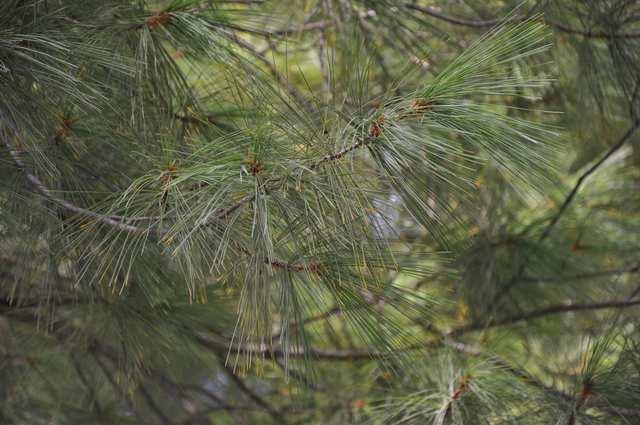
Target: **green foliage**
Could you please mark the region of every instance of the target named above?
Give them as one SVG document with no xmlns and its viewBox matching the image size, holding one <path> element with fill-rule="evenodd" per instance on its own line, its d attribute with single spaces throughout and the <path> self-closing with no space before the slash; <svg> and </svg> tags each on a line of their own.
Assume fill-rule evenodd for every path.
<svg viewBox="0 0 640 425">
<path fill-rule="evenodd" d="M 640 42 L 637 5 L 633 1 L 575 2 L 324 0 L 287 1 L 197 0 L 7 0 L 0 4 L 0 386 L 0 424 L 160 423 L 164 425 L 224 423 L 415 424 L 635 424 L 640 416 L 638 245 L 639 215 Z"/>
</svg>

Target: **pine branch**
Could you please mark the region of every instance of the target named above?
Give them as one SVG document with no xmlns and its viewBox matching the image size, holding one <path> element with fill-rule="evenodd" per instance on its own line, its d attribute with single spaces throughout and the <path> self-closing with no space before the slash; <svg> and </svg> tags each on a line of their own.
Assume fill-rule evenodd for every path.
<svg viewBox="0 0 640 425">
<path fill-rule="evenodd" d="M 572 28 L 561 23 L 545 19 L 545 22 L 557 29 L 563 32 L 571 34 L 578 35 L 588 38 L 611 39 L 631 39 L 640 38 L 640 32 L 614 33 L 603 31 L 599 31 L 587 30 Z"/>
<path fill-rule="evenodd" d="M 452 24 L 476 28 L 489 28 L 494 26 L 503 21 L 503 18 L 499 18 L 488 20 L 472 20 L 449 16 L 443 14 L 437 11 L 432 7 L 425 7 L 410 3 L 405 3 L 404 6 L 409 9 L 414 10 L 435 18 Z"/>
<path fill-rule="evenodd" d="M 556 398 L 566 402 L 572 401 L 572 396 L 558 389 L 545 384 L 525 370 L 514 366 L 494 353 L 489 354 L 489 355 L 493 363 L 528 385 L 551 395 Z M 466 355 L 477 357 L 484 355 L 484 353 L 479 349 L 460 342 L 451 340 L 446 338 L 446 345 L 453 348 L 457 351 Z"/>
<path fill-rule="evenodd" d="M 317 30 L 323 30 L 335 26 L 336 21 L 334 18 L 329 20 L 321 20 L 310 22 L 304 22 L 303 24 L 296 27 L 274 30 L 268 33 L 268 35 L 285 37 L 289 36 Z M 368 11 L 361 11 L 357 12 L 357 19 L 364 20 L 377 16 L 374 10 L 370 10 Z"/>
<path fill-rule="evenodd" d="M 592 174 L 616 152 L 623 147 L 626 142 L 632 137 L 640 126 L 640 122 L 635 122 L 619 140 L 594 164 L 579 177 L 576 183 L 565 199 L 558 212 L 555 214 L 538 239 L 541 242 L 550 236 L 557 223 L 562 217 L 577 194 L 582 185 L 588 177 Z M 522 281 L 527 265 L 528 261 L 524 261 L 520 266 L 515 274 L 503 288 L 493 298 L 492 302 L 495 306 L 517 285 Z"/>
<path fill-rule="evenodd" d="M 342 314 L 342 309 L 336 306 L 319 314 L 312 317 L 306 318 L 300 322 L 295 322 L 290 324 L 288 331 L 290 332 L 305 326 L 308 324 L 329 319 L 330 318 Z M 282 328 L 272 336 L 272 340 L 275 340 L 280 337 L 282 333 Z"/>
<path fill-rule="evenodd" d="M 223 359 L 220 359 L 220 365 L 223 371 L 250 400 L 263 409 L 272 417 L 277 424 L 286 424 L 287 422 L 283 416 L 272 406 L 266 401 L 247 386 L 243 380 L 234 373 L 235 372 L 223 363 Z"/>
<path fill-rule="evenodd" d="M 161 408 L 156 402 L 146 388 L 141 382 L 136 390 L 142 395 L 142 396 L 146 403 L 149 407 L 160 419 L 163 425 L 171 425 L 172 423 L 171 421 Z"/>
<path fill-rule="evenodd" d="M 290 346 L 286 351 L 279 347 L 275 347 L 264 344 L 245 344 L 241 345 L 224 342 L 214 339 L 207 335 L 201 334 L 195 338 L 201 345 L 217 352 L 228 352 L 241 355 L 248 355 L 273 359 L 275 358 L 294 357 L 307 357 L 316 358 L 321 360 L 336 361 L 371 360 L 375 358 L 383 358 L 389 354 L 371 350 L 353 350 L 312 348 L 308 350 L 300 346 Z"/>
<path fill-rule="evenodd" d="M 371 138 L 366 138 L 355 143 L 354 144 L 335 153 L 327 155 L 312 163 L 308 168 L 313 169 L 317 168 L 327 162 L 330 162 L 338 160 L 348 153 L 365 146 L 373 139 Z M 217 213 L 215 214 L 217 218 L 221 220 L 226 218 L 234 212 L 255 200 L 257 194 L 253 193 L 245 196 L 235 203 L 228 207 L 222 209 Z M 264 182 L 262 186 L 266 190 L 269 186 L 269 182 Z"/>
<path fill-rule="evenodd" d="M 308 357 L 334 361 L 367 360 L 387 357 L 388 353 L 369 350 L 349 350 L 312 348 L 306 351 L 303 347 L 295 346 L 291 347 L 285 352 L 282 348 L 270 346 L 266 344 L 254 344 L 234 345 L 229 342 L 222 342 L 207 335 L 201 334 L 195 338 L 202 345 L 217 352 L 224 351 L 239 354 L 252 355 L 269 358 L 282 358 L 286 356 L 299 357 Z M 604 309 L 623 309 L 640 305 L 640 299 L 620 301 L 616 300 L 596 303 L 569 303 L 555 305 L 531 311 L 486 323 L 479 322 L 461 326 L 453 329 L 446 334 L 446 338 L 454 338 L 465 333 L 497 327 L 511 325 L 522 321 L 526 321 L 557 314 L 572 312 L 589 311 Z M 428 346 L 443 344 L 447 339 L 439 339 L 429 344 L 420 344 L 406 347 L 400 351 L 422 350 Z"/>
<path fill-rule="evenodd" d="M 218 213 L 215 214 L 217 218 L 221 220 L 227 218 L 231 214 L 242 207 L 256 199 L 256 195 L 257 194 L 253 193 L 242 198 L 238 201 L 232 205 L 226 208 L 221 209 Z"/>
<path fill-rule="evenodd" d="M 583 387 L 574 405 L 567 421 L 567 425 L 576 425 L 576 417 L 580 411 L 593 394 L 590 385 L 587 381 L 583 386 Z"/>
<path fill-rule="evenodd" d="M 548 276 L 537 277 L 523 276 L 522 281 L 525 282 L 548 283 L 558 283 L 566 281 L 574 281 L 594 279 L 598 278 L 618 275 L 625 274 L 640 273 L 640 264 L 616 269 L 606 270 L 589 273 L 585 273 L 572 275 Z"/>
<path fill-rule="evenodd" d="M 310 112 L 314 112 L 307 99 L 285 76 L 281 74 L 274 63 L 267 58 L 264 54 L 257 50 L 254 46 L 240 38 L 231 31 L 221 30 L 221 33 L 241 48 L 249 53 L 265 65 L 271 74 L 280 85 L 284 88 L 286 92 L 302 106 Z"/>
<path fill-rule="evenodd" d="M 475 28 L 490 28 L 504 21 L 515 22 L 520 22 L 528 18 L 497 18 L 489 20 L 473 20 L 456 17 L 443 14 L 430 7 L 419 6 L 411 3 L 405 3 L 405 7 L 422 13 L 451 24 Z M 578 35 L 588 38 L 616 39 L 629 38 L 640 38 L 640 32 L 618 33 L 613 33 L 602 31 L 585 30 L 573 28 L 549 19 L 545 18 L 545 22 L 549 25 L 563 32 L 571 34 Z"/>
<path fill-rule="evenodd" d="M 85 209 L 54 195 L 37 176 L 27 171 L 26 166 L 20 157 L 20 153 L 14 150 L 5 135 L 2 140 L 9 151 L 17 167 L 21 169 L 30 183 L 45 197 L 69 211 L 91 218 L 115 228 L 131 233 L 141 233 L 146 232 L 157 235 L 161 235 L 165 232 L 157 228 L 144 228 L 126 223 L 128 222 L 149 220 L 155 217 L 142 217 L 130 218 L 119 216 L 107 216 Z M 285 261 L 276 258 L 266 260 L 272 267 L 298 272 L 310 271 L 315 272 L 319 271 L 317 265 L 292 265 Z M 231 206 L 220 211 L 216 215 L 219 219 L 223 219 L 227 217 L 232 213 L 255 199 L 255 193 L 244 197 L 239 201 Z"/>
<path fill-rule="evenodd" d="M 295 380 L 311 390 L 316 391 L 322 390 L 323 388 L 317 385 L 310 379 L 302 373 L 292 368 L 288 365 L 283 362 L 281 358 L 275 358 L 273 360 L 282 371 L 286 378 L 291 377 Z"/>
<path fill-rule="evenodd" d="M 135 414 L 139 419 L 139 414 L 134 407 L 131 397 L 116 381 L 113 373 L 109 369 L 105 363 L 96 352 L 89 352 L 95 361 L 102 373 L 108 381 L 112 388 L 124 401 L 129 410 Z"/>
<path fill-rule="evenodd" d="M 333 22 L 326 20 L 321 20 L 319 21 L 309 22 L 297 27 L 276 30 L 269 32 L 269 35 L 276 36 L 289 36 L 310 31 L 321 29 L 325 29 L 333 26 Z"/>
<path fill-rule="evenodd" d="M 421 1 L 315 0 L 310 11 L 293 11 L 305 20 L 280 30 L 264 32 L 292 2 L 265 4 L 265 8 L 218 6 L 222 3 L 254 4 L 260 0 L 175 0 L 156 13 L 125 2 L 55 2 L 9 0 L 0 7 L 0 24 L 37 37 L 0 38 L 0 112 L 8 180 L 0 200 L 0 230 L 7 271 L 1 270 L 0 337 L 12 343 L 8 371 L 0 370 L 0 394 L 24 388 L 24 396 L 0 402 L 0 422 L 8 421 L 99 421 L 108 413 L 140 423 L 191 424 L 217 420 L 212 412 L 221 411 L 230 422 L 341 421 L 343 408 L 350 419 L 367 421 L 376 406 L 368 401 L 382 390 L 392 399 L 404 390 L 405 381 L 361 380 L 360 365 L 386 360 L 403 374 L 417 372 L 431 380 L 388 421 L 478 421 L 535 422 L 543 410 L 554 410 L 548 417 L 565 425 L 588 420 L 625 421 L 638 396 L 620 394 L 636 384 L 613 389 L 625 378 L 627 363 L 594 385 L 598 396 L 589 399 L 580 388 L 568 395 L 527 372 L 541 365 L 515 366 L 501 357 L 519 340 L 503 342 L 495 354 L 454 340 L 450 337 L 502 326 L 531 326 L 548 316 L 550 336 L 559 339 L 578 313 L 640 307 L 639 285 L 608 301 L 583 297 L 549 300 L 556 288 L 503 312 L 458 322 L 448 307 L 428 309 L 449 297 L 450 279 L 438 279 L 424 291 L 411 290 L 409 282 L 424 278 L 426 270 L 445 270 L 442 258 L 425 256 L 448 241 L 467 273 L 487 267 L 489 276 L 507 276 L 494 291 L 524 282 L 605 281 L 639 271 L 635 254 L 633 197 L 621 192 L 635 187 L 636 169 L 617 177 L 615 190 L 600 196 L 623 196 L 610 218 L 620 233 L 591 235 L 619 248 L 620 264 L 551 275 L 532 270 L 534 255 L 523 238 L 538 228 L 536 249 L 545 249 L 566 219 L 567 229 L 582 190 L 597 176 L 575 176 L 558 203 L 516 236 L 492 244 L 515 219 L 537 214 L 518 196 L 533 186 L 544 191 L 554 188 L 548 172 L 553 151 L 546 115 L 524 109 L 555 72 L 571 74 L 577 66 L 595 64 L 602 88 L 602 105 L 616 102 L 612 82 L 637 66 L 632 44 L 616 38 L 634 29 L 629 6 L 580 5 L 572 16 L 547 21 L 559 37 L 569 33 L 609 43 L 609 57 L 601 63 L 589 55 L 604 53 L 604 43 L 557 46 L 577 54 L 557 62 L 542 18 L 524 19 L 525 7 L 502 19 L 476 20 L 447 15 Z M 222 395 L 204 360 L 232 355 L 239 360 L 269 359 L 309 388 L 307 413 L 289 418 L 287 402 L 224 364 L 220 370 L 227 392 Z M 438 50 L 444 59 L 461 49 L 465 52 L 427 80 L 390 66 L 407 64 L 407 52 Z M 439 25 L 459 25 L 465 37 L 475 32 L 465 28 L 495 28 L 472 44 L 429 40 L 428 33 Z M 84 125 L 69 138 L 70 124 L 54 129 L 57 140 L 22 130 L 44 128 L 60 112 L 75 116 L 82 109 Z M 297 366 L 299 360 L 341 373 L 338 380 L 318 389 Z M 573 29 L 562 23 L 583 22 L 579 7 L 611 11 L 612 34 L 604 34 L 606 18 Z M 614 362 L 619 351 L 636 360 L 635 334 L 603 355 Z M 123 161 L 117 174 L 138 177 L 127 187 L 118 189 L 115 175 L 98 162 Z M 301 78 L 290 78 L 270 53 L 303 64 Z M 203 111 L 233 108 L 238 98 L 251 99 L 221 117 L 239 117 L 236 127 Z M 356 406 L 326 400 L 350 398 L 353 384 L 368 392 Z M 378 216 L 402 236 L 406 227 L 423 229 L 410 239 L 379 230 Z M 335 323 L 347 344 L 309 324 Z M 475 243 L 476 229 L 462 227 L 476 219 L 481 209 L 478 249 L 467 250 L 467 242 Z M 26 53 L 33 38 L 42 45 L 31 61 L 12 57 Z M 564 80 L 553 89 L 571 112 L 572 93 L 562 93 Z M 402 86 L 367 113 L 365 100 L 383 96 Z M 46 209 L 51 208 L 68 231 L 59 234 Z M 312 63 L 313 50 L 331 55 L 331 62 Z M 20 369 L 33 358 L 41 368 L 37 375 Z M 100 112 L 81 107 L 100 94 Z M 48 178 L 46 162 L 62 171 L 59 179 Z M 318 100 L 304 90 L 306 85 L 325 89 Z M 66 400 L 64 390 L 76 385 L 81 397 Z M 606 262 L 606 253 L 592 251 L 594 265 Z M 77 377 L 66 370 L 77 355 Z M 435 326 L 439 323 L 452 323 L 448 335 Z M 114 79 L 114 65 L 130 72 Z M 93 366 L 103 370 L 94 378 L 85 373 Z M 117 33 L 133 23 L 142 31 Z M 34 211 L 20 211 L 26 204 L 43 205 Z M 528 249 L 520 258 L 509 254 L 517 248 Z M 312 42 L 318 31 L 324 31 L 319 47 Z M 324 122 L 331 135 L 318 136 Z M 546 352 L 548 340 L 533 342 Z M 92 189 L 105 200 L 93 203 Z M 538 105 L 556 103 L 546 96 Z M 79 187 L 78 197 L 65 189 Z M 633 323 L 633 313 L 620 322 Z M 61 49 L 46 45 L 59 40 Z"/>
<path fill-rule="evenodd" d="M 198 420 L 206 418 L 210 413 L 223 410 L 232 415 L 239 410 L 251 410 L 252 406 L 235 406 L 228 403 L 223 399 L 219 397 L 212 391 L 197 385 L 178 383 L 166 376 L 159 373 L 154 376 L 164 385 L 178 392 L 184 400 L 192 401 L 194 399 L 186 393 L 196 393 L 212 401 L 214 405 L 192 413 L 185 409 L 190 415 L 178 424 L 183 425 L 189 425 L 196 424 Z"/>
<path fill-rule="evenodd" d="M 115 228 L 131 233 L 140 233 L 147 232 L 151 234 L 161 235 L 165 232 L 157 228 L 144 228 L 126 223 L 128 222 L 149 220 L 155 217 L 142 217 L 130 218 L 119 216 L 107 216 L 85 209 L 54 195 L 44 184 L 38 177 L 28 171 L 26 166 L 20 157 L 20 153 L 14 150 L 4 133 L 2 139 L 17 167 L 21 169 L 30 183 L 43 195 L 48 199 L 69 211 L 91 218 Z M 311 271 L 317 270 L 317 266 L 292 265 L 283 260 L 277 259 L 268 259 L 267 262 L 275 268 L 279 268 L 296 272 Z M 244 197 L 239 201 L 231 206 L 223 209 L 215 215 L 220 219 L 224 219 L 232 213 L 255 199 L 255 193 Z"/>
<path fill-rule="evenodd" d="M 532 320 L 552 315 L 570 312 L 590 311 L 604 309 L 621 309 L 633 307 L 640 304 L 640 298 L 633 300 L 616 300 L 594 303 L 569 303 L 559 304 L 519 314 L 501 319 L 491 321 L 487 323 L 480 322 L 474 323 L 456 328 L 448 333 L 447 336 L 454 337 L 469 332 L 503 326 L 511 325 L 519 322 Z"/>
<path fill-rule="evenodd" d="M 233 406 L 228 403 L 223 399 L 217 396 L 215 393 L 200 386 L 194 385 L 188 385 L 183 384 L 173 383 L 177 387 L 185 391 L 191 391 L 200 394 L 209 399 L 215 403 L 219 405 L 219 407 L 225 410 L 230 411 L 247 408 L 247 406 Z M 163 376 L 162 379 L 169 379 Z"/>
<path fill-rule="evenodd" d="M 310 165 L 309 169 L 315 169 L 328 162 L 336 161 L 340 159 L 349 153 L 365 146 L 369 143 L 375 139 L 367 137 L 337 152 L 327 155 Z"/>
<path fill-rule="evenodd" d="M 252 344 L 234 345 L 229 342 L 224 342 L 207 335 L 201 334 L 195 339 L 204 346 L 214 350 L 228 350 L 232 353 L 254 355 L 271 358 L 279 358 L 287 356 L 298 357 L 308 356 L 324 360 L 369 360 L 387 357 L 389 353 L 367 350 L 351 350 L 312 348 L 306 351 L 303 347 L 296 346 L 290 347 L 286 352 L 281 348 L 263 344 Z M 633 300 L 615 300 L 596 303 L 571 303 L 559 304 L 523 313 L 486 323 L 479 322 L 461 326 L 453 329 L 445 334 L 445 338 L 454 338 L 463 334 L 475 331 L 510 325 L 524 321 L 533 320 L 552 315 L 566 313 L 607 309 L 621 309 L 634 307 L 640 304 L 640 299 Z M 406 347 L 400 351 L 422 350 L 430 346 L 437 346 L 447 341 L 442 338 L 427 344 L 419 344 Z"/>
<path fill-rule="evenodd" d="M 616 152 L 633 136 L 640 125 L 640 122 L 635 122 L 619 140 L 594 164 L 581 175 L 574 186 L 565 199 L 559 210 L 542 233 L 539 239 L 541 241 L 545 240 L 551 233 L 557 223 L 566 211 L 586 179 L 592 174 Z"/>
<path fill-rule="evenodd" d="M 63 199 L 58 197 L 51 192 L 37 176 L 28 171 L 25 164 L 20 157 L 21 153 L 15 150 L 9 140 L 6 132 L 2 132 L 2 141 L 16 165 L 24 174 L 27 179 L 37 191 L 41 193 L 44 197 L 65 209 L 72 212 L 91 218 L 108 225 L 130 233 L 139 233 L 141 229 L 104 215 L 85 209 Z"/>
<path fill-rule="evenodd" d="M 95 405 L 98 412 L 102 412 L 102 407 L 99 400 L 94 387 L 90 383 L 88 378 L 82 369 L 77 354 L 72 353 L 70 357 L 71 364 L 72 364 L 76 373 L 82 384 L 86 390 L 91 400 L 91 403 Z"/>
</svg>

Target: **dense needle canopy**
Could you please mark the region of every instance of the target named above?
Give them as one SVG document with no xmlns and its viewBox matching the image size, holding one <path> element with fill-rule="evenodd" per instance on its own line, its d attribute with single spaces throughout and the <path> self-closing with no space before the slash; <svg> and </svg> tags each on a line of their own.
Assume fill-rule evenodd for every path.
<svg viewBox="0 0 640 425">
<path fill-rule="evenodd" d="M 290 0 L 3 0 L 0 4 L 0 400 L 0 424 L 438 424 L 640 424 L 640 135 L 640 4 L 633 0 L 582 1 Z"/>
</svg>

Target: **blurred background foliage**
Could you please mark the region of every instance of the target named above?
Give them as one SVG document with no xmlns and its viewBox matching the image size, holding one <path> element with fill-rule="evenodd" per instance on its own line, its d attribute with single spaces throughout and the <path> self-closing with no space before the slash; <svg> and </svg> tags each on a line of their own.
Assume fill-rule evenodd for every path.
<svg viewBox="0 0 640 425">
<path fill-rule="evenodd" d="M 0 424 L 547 424 L 640 424 L 640 3 L 636 0 L 455 0 L 2 0 L 0 9 Z"/>
</svg>

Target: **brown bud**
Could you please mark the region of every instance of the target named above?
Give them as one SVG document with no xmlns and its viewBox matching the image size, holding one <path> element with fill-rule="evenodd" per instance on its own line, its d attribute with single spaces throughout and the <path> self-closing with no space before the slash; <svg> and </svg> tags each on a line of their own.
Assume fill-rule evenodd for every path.
<svg viewBox="0 0 640 425">
<path fill-rule="evenodd" d="M 164 190 L 166 191 L 171 180 L 176 176 L 177 172 L 177 166 L 173 163 L 169 164 L 167 168 L 162 174 L 160 178 Z"/>
<path fill-rule="evenodd" d="M 78 120 L 71 118 L 67 117 L 63 117 L 62 121 L 60 125 L 55 132 L 55 141 L 59 141 L 66 137 L 72 130 L 72 125 Z"/>
<path fill-rule="evenodd" d="M 158 12 L 147 19 L 146 24 L 149 30 L 154 30 L 168 23 L 171 17 L 170 13 L 164 12 Z"/>
<path fill-rule="evenodd" d="M 382 133 L 384 125 L 385 119 L 385 117 L 383 113 L 380 117 L 375 120 L 373 120 L 369 128 L 368 134 L 370 138 L 375 138 L 379 137 Z"/>
<path fill-rule="evenodd" d="M 429 101 L 425 99 L 414 99 L 411 103 L 411 107 L 414 111 L 425 112 L 431 109 L 433 104 Z"/>
<path fill-rule="evenodd" d="M 250 174 L 255 176 L 256 175 L 262 174 L 265 170 L 264 166 L 257 160 L 254 158 L 249 158 L 247 161 L 247 169 L 249 173 Z"/>
</svg>

